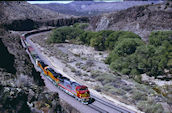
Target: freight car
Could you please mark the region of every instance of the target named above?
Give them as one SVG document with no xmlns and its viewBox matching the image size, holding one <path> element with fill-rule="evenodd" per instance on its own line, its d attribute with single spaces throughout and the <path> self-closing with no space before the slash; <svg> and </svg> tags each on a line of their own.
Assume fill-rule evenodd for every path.
<svg viewBox="0 0 172 113">
<path fill-rule="evenodd" d="M 56 72 L 41 60 L 35 51 L 30 44 L 26 41 L 26 37 L 24 36 L 28 36 L 30 35 L 33 33 L 28 34 L 24 35 L 22 35 L 21 39 L 22 41 L 25 45 L 29 53 L 30 53 L 36 64 L 43 72 L 44 75 L 58 87 L 62 90 L 75 98 L 79 101 L 83 103 L 84 104 L 88 104 L 90 100 L 90 93 L 87 86 L 81 85 L 75 82 L 73 82 L 69 79 L 65 77 L 61 74 Z"/>
</svg>

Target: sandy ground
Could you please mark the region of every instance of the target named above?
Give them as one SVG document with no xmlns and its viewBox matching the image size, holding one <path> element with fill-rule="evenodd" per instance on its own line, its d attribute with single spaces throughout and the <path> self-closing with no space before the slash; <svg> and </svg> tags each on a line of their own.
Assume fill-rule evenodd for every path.
<svg viewBox="0 0 172 113">
<path fill-rule="evenodd" d="M 172 81 L 164 81 L 153 78 L 155 77 L 150 77 L 145 74 L 142 74 L 142 80 L 145 81 L 149 81 L 149 83 L 153 83 L 159 86 L 170 85 L 172 85 Z"/>
</svg>

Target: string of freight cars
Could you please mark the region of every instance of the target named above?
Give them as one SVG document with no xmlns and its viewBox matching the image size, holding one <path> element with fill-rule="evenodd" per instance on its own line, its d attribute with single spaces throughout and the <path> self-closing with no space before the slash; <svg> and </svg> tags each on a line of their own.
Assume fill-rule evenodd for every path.
<svg viewBox="0 0 172 113">
<path fill-rule="evenodd" d="M 46 30 L 34 31 L 26 34 L 22 34 L 21 36 L 21 40 L 23 47 L 27 49 L 31 55 L 34 60 L 34 61 L 39 68 L 41 69 L 43 74 L 54 84 L 59 88 L 68 94 L 72 96 L 77 100 L 84 104 L 89 104 L 91 100 L 90 97 L 90 93 L 87 86 L 83 85 L 78 84 L 80 83 L 73 82 L 68 78 L 63 76 L 62 74 L 56 72 L 50 67 L 46 64 L 44 62 L 38 55 L 34 49 L 33 48 L 27 41 L 26 38 L 31 35 L 34 34 L 38 33 L 52 30 L 53 29 L 48 29 Z"/>
</svg>

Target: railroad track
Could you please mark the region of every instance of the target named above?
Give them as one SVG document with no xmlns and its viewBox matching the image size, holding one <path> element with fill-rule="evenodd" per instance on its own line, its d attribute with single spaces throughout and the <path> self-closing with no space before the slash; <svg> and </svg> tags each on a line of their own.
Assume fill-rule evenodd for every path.
<svg viewBox="0 0 172 113">
<path fill-rule="evenodd" d="M 93 98 L 94 98 L 96 103 L 100 103 L 99 104 L 95 104 L 94 101 L 92 104 L 86 105 L 88 106 L 92 109 L 93 109 L 98 112 L 101 113 L 137 113 L 130 110 L 121 108 L 121 107 L 116 106 L 111 103 L 108 102 L 93 95 L 90 96 Z M 105 108 L 107 109 L 104 109 L 101 107 L 97 105 L 101 104 L 107 107 Z M 30 53 L 27 51 L 27 52 L 29 55 L 32 62 L 33 60 Z M 109 107 L 112 111 L 112 109 L 117 112 L 113 112 L 108 110 Z M 25 37 L 31 36 L 29 35 L 32 35 L 32 33 L 30 33 Z M 41 33 L 39 31 L 35 33 L 33 33 L 33 34 Z M 41 32 L 45 32 L 50 30 L 46 30 L 45 31 L 41 31 Z M 52 81 L 50 82 L 54 85 L 52 82 Z M 34 65 L 36 65 L 35 63 Z"/>
<path fill-rule="evenodd" d="M 99 107 L 92 104 L 89 104 L 88 106 L 97 111 L 100 113 L 109 113 L 109 112 Z"/>
<path fill-rule="evenodd" d="M 106 106 L 108 106 L 108 107 L 113 109 L 121 113 L 134 113 L 136 112 L 132 112 L 117 106 L 115 106 L 111 103 L 108 102 L 93 95 L 90 96 L 96 100 L 94 101 L 96 101 Z"/>
</svg>

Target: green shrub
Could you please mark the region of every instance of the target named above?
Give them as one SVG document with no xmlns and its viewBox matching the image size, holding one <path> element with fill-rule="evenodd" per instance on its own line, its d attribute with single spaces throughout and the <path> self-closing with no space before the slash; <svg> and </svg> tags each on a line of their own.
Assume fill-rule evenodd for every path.
<svg viewBox="0 0 172 113">
<path fill-rule="evenodd" d="M 104 86 L 103 89 L 103 90 L 108 91 L 113 88 L 115 88 L 111 85 L 108 84 Z"/>
<path fill-rule="evenodd" d="M 101 81 L 103 85 L 114 82 L 116 81 L 115 77 L 111 74 L 105 73 L 101 74 L 103 73 L 99 74 L 100 75 L 96 77 L 96 81 L 97 80 Z"/>
<path fill-rule="evenodd" d="M 138 48 L 136 52 L 138 59 L 139 63 L 138 64 L 138 68 L 144 72 L 145 72 L 149 75 L 151 76 L 155 76 L 155 77 L 159 75 L 163 74 L 164 69 L 167 63 L 167 59 L 166 52 L 165 48 L 158 48 L 158 49 L 151 45 L 146 45 L 148 46 L 142 46 Z"/>
<path fill-rule="evenodd" d="M 140 75 L 132 75 L 132 77 L 136 82 L 141 83 L 142 81 L 142 76 Z"/>
<path fill-rule="evenodd" d="M 137 91 L 134 91 L 132 95 L 132 99 L 136 101 L 145 100 L 147 100 L 147 95 L 148 94 Z"/>
<path fill-rule="evenodd" d="M 137 69 L 132 69 L 130 73 L 130 75 L 139 75 L 140 74 Z"/>
<path fill-rule="evenodd" d="M 122 86 L 122 89 L 127 92 L 131 91 L 132 89 L 132 88 L 126 85 L 127 86 Z"/>
<path fill-rule="evenodd" d="M 130 69 L 125 68 L 123 69 L 122 69 L 121 73 L 123 74 L 127 74 L 127 76 L 130 72 Z"/>
<path fill-rule="evenodd" d="M 92 70 L 91 73 L 91 77 L 94 78 L 98 77 L 100 74 L 101 76 L 101 72 L 96 70 Z"/>
<path fill-rule="evenodd" d="M 171 43 L 172 43 L 172 40 L 170 39 L 172 36 L 172 31 L 155 31 L 157 32 L 152 32 L 149 37 L 149 44 L 152 45 L 157 46 L 155 47 L 160 46 L 166 41 L 167 41 Z"/>
</svg>

